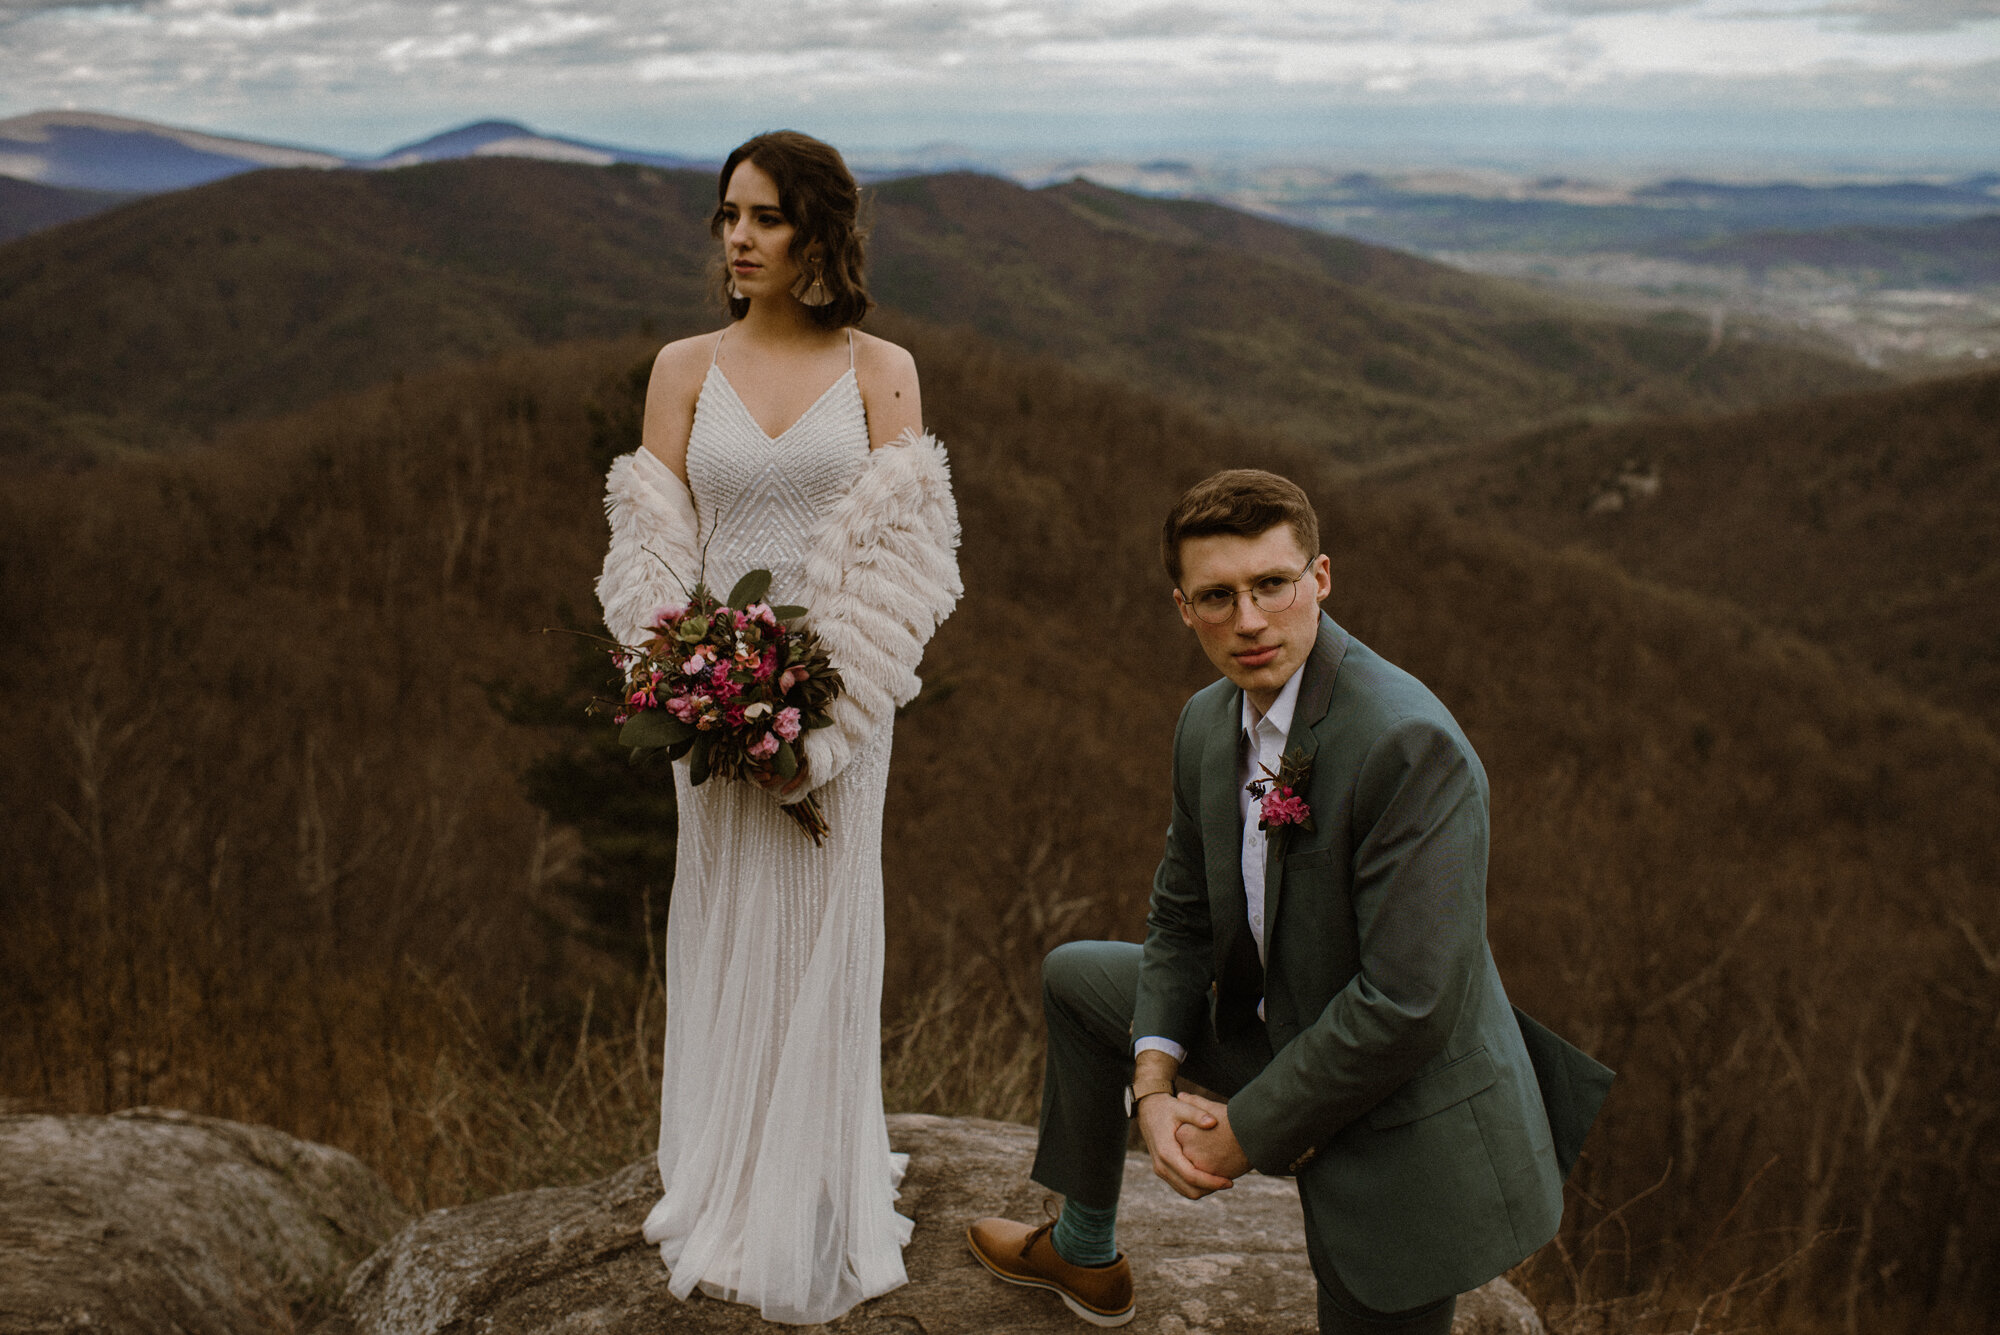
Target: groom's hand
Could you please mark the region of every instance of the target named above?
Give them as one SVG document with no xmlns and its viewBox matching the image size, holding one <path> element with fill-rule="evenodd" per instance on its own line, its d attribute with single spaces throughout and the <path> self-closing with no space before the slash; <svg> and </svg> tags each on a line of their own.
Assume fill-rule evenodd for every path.
<svg viewBox="0 0 2000 1335">
<path fill-rule="evenodd" d="M 1209 1115 L 1205 1121 L 1188 1121 L 1174 1128 L 1177 1142 L 1187 1161 L 1209 1176 L 1232 1180 L 1249 1172 L 1251 1166 L 1228 1121 L 1227 1106 L 1192 1094 L 1183 1094 L 1178 1097 Z"/>
<path fill-rule="evenodd" d="M 1233 1185 L 1228 1178 L 1217 1176 L 1195 1165 L 1184 1150 L 1180 1137 L 1192 1130 L 1215 1126 L 1214 1115 L 1195 1105 L 1205 1102 L 1184 1094 L 1157 1093 L 1144 1098 L 1138 1105 L 1137 1115 L 1141 1133 L 1150 1151 L 1154 1172 L 1176 1192 L 1192 1200 Z"/>
</svg>

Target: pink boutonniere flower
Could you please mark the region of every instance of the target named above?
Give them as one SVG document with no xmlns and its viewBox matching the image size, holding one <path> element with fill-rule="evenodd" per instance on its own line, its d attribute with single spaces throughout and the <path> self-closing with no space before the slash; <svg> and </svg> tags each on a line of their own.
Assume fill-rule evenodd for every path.
<svg viewBox="0 0 2000 1335">
<path fill-rule="evenodd" d="M 1282 756 L 1279 772 L 1274 775 L 1264 767 L 1264 777 L 1254 781 L 1248 787 L 1253 796 L 1259 799 L 1259 828 L 1269 833 L 1282 833 L 1286 828 L 1295 826 L 1307 832 L 1313 831 L 1312 811 L 1302 794 L 1311 780 L 1311 761 L 1303 752 L 1293 751 Z"/>
<path fill-rule="evenodd" d="M 1267 830 L 1288 825 L 1304 825 L 1310 821 L 1310 808 L 1303 799 L 1295 795 L 1292 789 L 1274 786 L 1265 793 L 1260 804 L 1260 828 Z"/>
</svg>

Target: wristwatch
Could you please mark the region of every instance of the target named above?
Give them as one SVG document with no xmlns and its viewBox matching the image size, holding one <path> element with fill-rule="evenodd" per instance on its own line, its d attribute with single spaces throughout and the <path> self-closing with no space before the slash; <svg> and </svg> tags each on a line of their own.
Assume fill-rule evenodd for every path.
<svg viewBox="0 0 2000 1335">
<path fill-rule="evenodd" d="M 1177 1094 L 1177 1086 L 1172 1080 L 1166 1086 L 1150 1088 L 1141 1094 L 1131 1082 L 1125 1088 L 1124 1093 L 1125 1111 L 1128 1118 L 1135 1118 L 1139 1103 L 1143 1097 L 1160 1093 Z"/>
</svg>

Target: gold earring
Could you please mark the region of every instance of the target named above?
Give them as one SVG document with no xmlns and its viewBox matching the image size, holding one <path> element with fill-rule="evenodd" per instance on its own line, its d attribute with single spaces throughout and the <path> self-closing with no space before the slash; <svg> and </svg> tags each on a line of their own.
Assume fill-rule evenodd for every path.
<svg viewBox="0 0 2000 1335">
<path fill-rule="evenodd" d="M 824 284 L 820 268 L 816 264 L 808 281 L 808 276 L 802 273 L 791 289 L 792 295 L 807 307 L 816 308 L 830 304 L 833 299 Z"/>
</svg>

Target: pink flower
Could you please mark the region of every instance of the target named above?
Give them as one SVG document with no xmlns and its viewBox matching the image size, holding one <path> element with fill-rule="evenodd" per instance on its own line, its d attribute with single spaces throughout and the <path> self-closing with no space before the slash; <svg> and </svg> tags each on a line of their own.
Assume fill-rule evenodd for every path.
<svg viewBox="0 0 2000 1335">
<path fill-rule="evenodd" d="M 776 669 L 776 651 L 767 649 L 762 654 L 753 670 L 753 677 L 759 681 L 768 681 Z"/>
<path fill-rule="evenodd" d="M 690 676 L 697 676 L 708 670 L 711 665 L 711 660 L 703 656 L 703 650 L 698 650 L 689 657 L 683 667 L 683 671 Z"/>
<path fill-rule="evenodd" d="M 646 623 L 647 627 L 653 629 L 660 629 L 663 625 L 670 626 L 679 622 L 688 610 L 688 605 L 684 602 L 663 605 L 653 611 Z"/>
<path fill-rule="evenodd" d="M 710 676 L 711 683 L 719 685 L 727 681 L 730 670 L 730 664 L 717 661 L 713 666 Z"/>
<path fill-rule="evenodd" d="M 780 747 L 780 739 L 773 733 L 767 732 L 747 748 L 748 756 L 758 760 L 765 760 L 775 755 Z"/>
<path fill-rule="evenodd" d="M 1310 810 L 1303 798 L 1296 796 L 1291 788 L 1272 788 L 1262 799 L 1260 810 L 1260 827 L 1267 829 L 1278 828 L 1287 825 L 1302 825 L 1310 819 Z"/>
<path fill-rule="evenodd" d="M 800 710 L 791 706 L 778 712 L 773 726 L 777 735 L 787 742 L 797 739 L 802 727 L 802 722 Z"/>
<path fill-rule="evenodd" d="M 731 704 L 726 706 L 723 711 L 723 722 L 731 729 L 738 729 L 744 724 L 744 706 Z"/>
<path fill-rule="evenodd" d="M 777 689 L 780 695 L 788 693 L 798 684 L 806 679 L 808 674 L 805 668 L 796 665 L 787 669 L 780 675 Z"/>
<path fill-rule="evenodd" d="M 737 684 L 725 679 L 711 686 L 711 693 L 717 702 L 726 702 L 735 700 L 740 697 L 742 688 Z"/>
<path fill-rule="evenodd" d="M 746 619 L 756 621 L 771 629 L 776 629 L 779 623 L 772 608 L 766 603 L 761 602 L 752 605 L 744 611 Z"/>
</svg>

